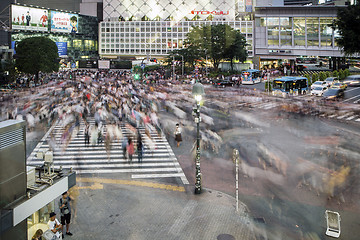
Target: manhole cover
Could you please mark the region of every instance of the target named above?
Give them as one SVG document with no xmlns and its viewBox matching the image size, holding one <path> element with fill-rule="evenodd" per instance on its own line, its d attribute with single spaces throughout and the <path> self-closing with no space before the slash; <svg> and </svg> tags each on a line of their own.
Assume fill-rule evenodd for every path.
<svg viewBox="0 0 360 240">
<path fill-rule="evenodd" d="M 235 240 L 235 237 L 229 234 L 220 234 L 217 238 L 217 240 Z"/>
</svg>

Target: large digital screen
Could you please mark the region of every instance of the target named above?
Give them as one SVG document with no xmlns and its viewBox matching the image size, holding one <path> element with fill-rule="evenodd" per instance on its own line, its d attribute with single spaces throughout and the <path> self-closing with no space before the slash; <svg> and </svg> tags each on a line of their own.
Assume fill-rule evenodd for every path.
<svg viewBox="0 0 360 240">
<path fill-rule="evenodd" d="M 54 32 L 73 33 L 78 33 L 78 18 L 79 20 L 78 14 L 74 14 L 68 13 L 63 12 L 51 11 L 51 31 Z"/>
<path fill-rule="evenodd" d="M 11 17 L 12 29 L 15 30 L 21 30 L 42 31 L 48 31 L 48 10 L 36 8 L 21 6 L 16 5 L 12 5 L 11 9 Z"/>
</svg>

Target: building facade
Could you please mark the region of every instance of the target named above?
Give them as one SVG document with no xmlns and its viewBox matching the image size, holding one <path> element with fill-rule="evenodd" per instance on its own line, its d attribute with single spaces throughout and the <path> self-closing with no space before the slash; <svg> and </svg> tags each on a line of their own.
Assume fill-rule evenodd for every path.
<svg viewBox="0 0 360 240">
<path fill-rule="evenodd" d="M 97 17 L 82 15 L 74 12 L 70 12 L 40 8 L 36 8 L 23 5 L 12 5 L 11 16 L 11 29 L 12 27 L 11 42 L 12 48 L 15 50 L 17 42 L 29 37 L 44 36 L 50 38 L 57 44 L 60 57 L 66 65 L 69 61 L 76 62 L 83 59 L 98 59 L 98 21 Z M 29 12 L 30 19 L 29 24 L 25 16 Z"/>
<path fill-rule="evenodd" d="M 294 60 L 298 57 L 305 56 L 344 57 L 335 40 L 339 35 L 330 26 L 337 15 L 338 7 L 332 6 L 284 6 L 282 7 L 256 7 L 254 32 L 255 38 L 255 51 L 254 55 L 256 59 L 264 60 L 269 59 L 290 59 Z"/>
<path fill-rule="evenodd" d="M 247 40 L 249 56 L 253 55 L 253 21 L 251 21 L 252 14 L 256 0 L 243 0 L 205 1 L 192 0 L 188 1 L 156 0 L 147 1 L 143 0 L 132 0 L 119 2 L 115 0 L 104 0 L 103 5 L 103 15 L 104 21 L 100 23 L 99 30 L 99 56 L 107 58 L 115 58 L 121 56 L 166 56 L 171 50 L 182 48 L 188 32 L 190 32 L 193 26 L 227 24 L 240 31 Z"/>
</svg>

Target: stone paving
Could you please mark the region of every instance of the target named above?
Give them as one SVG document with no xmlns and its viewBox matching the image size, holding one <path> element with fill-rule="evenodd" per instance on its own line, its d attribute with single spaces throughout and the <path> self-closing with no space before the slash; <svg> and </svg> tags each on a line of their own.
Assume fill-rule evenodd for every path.
<svg viewBox="0 0 360 240">
<path fill-rule="evenodd" d="M 77 216 L 72 218 L 73 222 L 70 229 L 74 236 L 65 236 L 65 239 L 75 239 L 79 240 L 98 239 L 132 239 L 136 240 L 147 239 L 221 239 L 225 236 L 229 239 L 255 239 L 254 226 L 246 211 L 246 206 L 240 203 L 239 212 L 235 211 L 235 199 L 223 193 L 206 189 L 199 195 L 194 195 L 192 186 L 174 186 L 178 188 L 162 187 L 156 183 L 149 187 L 148 181 L 144 184 L 138 183 L 110 181 L 109 179 L 94 179 L 94 183 L 89 182 L 88 180 L 79 182 L 79 196 L 77 200 Z"/>
</svg>

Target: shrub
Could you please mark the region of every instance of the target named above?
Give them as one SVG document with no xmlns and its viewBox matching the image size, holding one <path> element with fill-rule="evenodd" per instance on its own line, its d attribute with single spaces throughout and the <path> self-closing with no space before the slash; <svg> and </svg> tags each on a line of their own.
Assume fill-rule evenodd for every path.
<svg viewBox="0 0 360 240">
<path fill-rule="evenodd" d="M 325 72 L 320 72 L 319 75 L 319 79 L 320 81 L 324 81 L 326 79 L 326 75 Z"/>
<path fill-rule="evenodd" d="M 332 72 L 332 76 L 335 77 L 339 78 L 339 75 L 338 70 L 337 72 L 336 70 Z"/>
<path fill-rule="evenodd" d="M 312 83 L 313 83 L 319 80 L 319 75 L 316 73 L 315 72 L 312 76 Z"/>
</svg>

